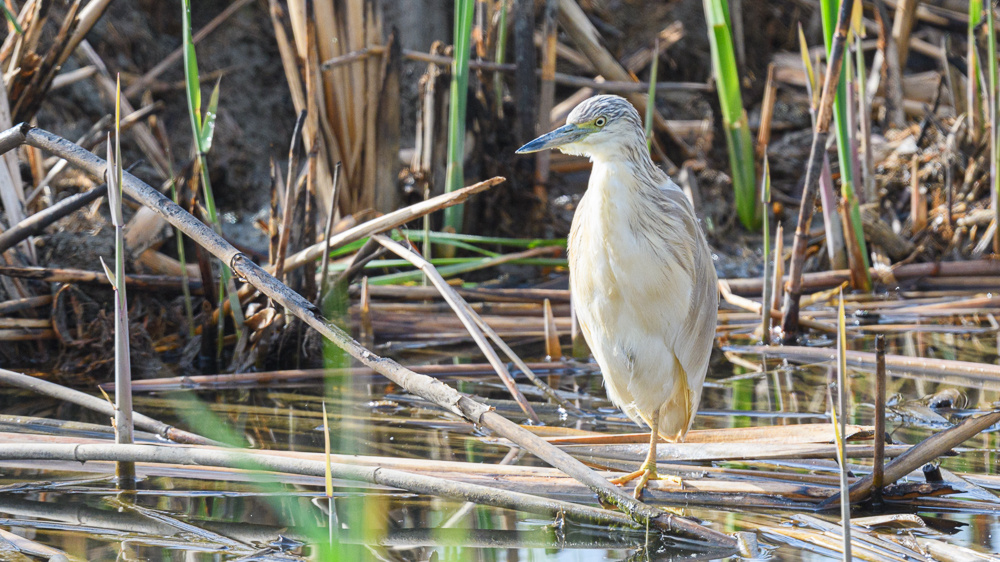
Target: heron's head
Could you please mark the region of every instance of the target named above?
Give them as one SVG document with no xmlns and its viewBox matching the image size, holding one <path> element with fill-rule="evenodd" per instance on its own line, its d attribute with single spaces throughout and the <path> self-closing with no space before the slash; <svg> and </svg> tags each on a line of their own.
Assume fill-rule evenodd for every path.
<svg viewBox="0 0 1000 562">
<path fill-rule="evenodd" d="M 557 147 L 563 153 L 588 156 L 595 160 L 600 160 L 630 155 L 634 153 L 634 149 L 639 148 L 641 153 L 646 153 L 645 141 L 642 122 L 636 109 L 624 98 L 614 95 L 601 95 L 587 99 L 572 110 L 567 119 L 566 125 L 539 137 L 518 149 L 516 153 L 529 153 Z"/>
</svg>

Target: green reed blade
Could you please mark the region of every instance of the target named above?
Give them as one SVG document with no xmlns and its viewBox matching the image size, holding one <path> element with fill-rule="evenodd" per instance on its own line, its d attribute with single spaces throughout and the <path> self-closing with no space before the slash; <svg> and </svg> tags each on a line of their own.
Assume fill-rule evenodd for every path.
<svg viewBox="0 0 1000 562">
<path fill-rule="evenodd" d="M 468 88 L 470 48 L 470 41 L 473 18 L 473 0 L 455 0 L 454 43 L 454 56 L 452 66 L 452 77 L 450 94 L 447 173 L 446 192 L 452 192 L 464 186 L 464 174 L 463 163 L 465 143 L 467 94 Z M 446 227 L 458 232 L 462 230 L 464 205 L 459 204 L 446 209 L 444 221 Z"/>
</svg>

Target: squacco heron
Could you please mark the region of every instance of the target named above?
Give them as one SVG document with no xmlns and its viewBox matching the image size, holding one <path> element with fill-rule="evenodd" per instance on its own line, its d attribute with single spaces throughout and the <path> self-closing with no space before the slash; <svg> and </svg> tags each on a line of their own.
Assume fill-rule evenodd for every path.
<svg viewBox="0 0 1000 562">
<path fill-rule="evenodd" d="M 615 480 L 620 484 L 639 478 L 634 494 L 638 498 L 649 479 L 656 479 L 656 449 L 658 436 L 670 441 L 681 441 L 691 425 L 700 400 L 716 329 L 718 298 L 717 279 L 711 252 L 692 207 L 682 190 L 650 160 L 640 116 L 631 104 L 620 96 L 602 95 L 585 100 L 568 115 L 567 124 L 522 146 L 518 154 L 557 148 L 567 154 L 590 156 L 593 166 L 588 186 L 573 218 L 569 241 L 570 289 L 582 331 L 602 371 L 609 398 L 635 423 L 651 427 L 649 454 L 638 471 Z"/>
</svg>

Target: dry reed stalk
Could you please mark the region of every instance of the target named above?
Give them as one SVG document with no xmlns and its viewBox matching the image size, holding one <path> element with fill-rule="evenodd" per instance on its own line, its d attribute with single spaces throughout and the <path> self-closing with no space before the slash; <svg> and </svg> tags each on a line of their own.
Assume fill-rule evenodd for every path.
<svg viewBox="0 0 1000 562">
<path fill-rule="evenodd" d="M 85 444 L 11 444 L 0 445 L 0 460 L 128 461 L 139 463 L 164 463 L 235 468 L 245 468 L 248 464 L 259 470 L 324 477 L 326 470 L 326 462 L 259 455 L 241 451 L 155 446 L 149 445 Z M 531 512 L 553 517 L 561 513 L 579 521 L 634 527 L 635 523 L 623 513 L 484 486 L 452 482 L 437 478 L 387 468 L 332 464 L 331 471 L 335 478 L 381 485 L 432 495 L 474 502 L 479 504 Z M 728 546 L 735 547 L 735 540 Z"/>
<path fill-rule="evenodd" d="M 417 254 L 398 243 L 382 235 L 372 235 L 375 240 L 390 251 L 405 259 L 422 271 L 449 304 L 487 359 L 494 367 L 498 375 L 512 396 L 527 416 L 536 424 L 540 422 L 532 407 L 517 387 L 515 382 L 505 365 L 488 342 L 480 326 L 486 325 L 481 320 L 477 321 L 478 315 L 468 307 L 467 303 L 451 288 L 432 265 Z"/>
<path fill-rule="evenodd" d="M 657 448 L 658 460 L 666 462 L 691 461 L 689 462 L 776 460 L 826 459 L 835 459 L 838 453 L 837 446 L 833 444 L 770 444 L 764 449 L 757 443 L 658 443 Z M 605 459 L 617 460 L 629 462 L 641 462 L 648 451 L 648 444 L 614 444 L 612 445 L 565 445 L 560 447 L 565 451 L 590 463 Z M 868 445 L 849 445 L 844 448 L 848 458 L 868 458 L 873 454 L 872 447 Z M 910 446 L 900 445 L 892 445 L 886 448 L 886 456 L 897 457 L 910 450 Z"/>
<path fill-rule="evenodd" d="M 719 282 L 719 287 L 722 298 L 728 303 L 738 307 L 752 312 L 759 316 L 763 316 L 763 307 L 760 303 L 744 297 L 733 294 L 726 281 L 723 280 Z M 833 333 L 837 330 L 835 326 L 816 321 L 809 318 L 800 318 L 800 323 L 802 326 L 829 333 Z M 780 321 L 783 319 L 783 313 L 779 310 L 771 308 L 769 314 L 772 319 Z"/>
<path fill-rule="evenodd" d="M 552 122 L 550 116 L 554 104 L 555 92 L 555 80 L 557 49 L 557 27 L 556 20 L 559 8 L 558 0 L 546 0 L 544 6 L 542 28 L 541 70 L 541 82 L 537 115 L 536 133 L 540 135 L 549 132 L 552 128 Z M 539 201 L 544 203 L 548 201 L 546 185 L 549 178 L 551 151 L 545 150 L 536 153 L 535 180 L 535 194 Z M 544 216 L 544 206 L 541 211 Z"/>
<path fill-rule="evenodd" d="M 873 497 L 877 502 L 881 501 L 882 489 L 884 481 L 884 468 L 886 388 L 885 343 L 885 336 L 880 334 L 876 336 L 876 369 L 875 392 L 874 439 L 873 466 L 872 473 Z"/>
<path fill-rule="evenodd" d="M 898 67 L 901 71 L 905 69 L 910 47 L 910 37 L 912 30 L 919 0 L 900 0 L 896 5 L 895 13 L 893 18 L 892 37 L 898 48 Z"/>
<path fill-rule="evenodd" d="M 299 369 L 245 373 L 209 375 L 197 375 L 140 380 L 134 381 L 133 390 L 151 392 L 155 391 L 176 390 L 184 388 L 226 388 L 245 385 L 264 385 L 272 383 L 303 381 L 328 378 L 370 376 L 378 373 L 367 367 L 320 369 Z M 494 374 L 493 366 L 488 364 L 461 364 L 459 365 L 417 365 L 410 367 L 414 372 L 433 377 L 482 377 Z M 542 373 L 570 369 L 571 365 L 561 362 L 549 362 L 536 363 L 526 363 L 531 370 Z"/>
<path fill-rule="evenodd" d="M 8 227 L 13 230 L 26 219 L 25 206 L 27 202 L 22 183 L 20 168 L 16 152 L 11 151 L 4 154 L 0 164 L 0 200 L 2 204 Z M 0 88 L 0 127 L 8 128 L 13 125 L 8 96 L 6 88 Z M 37 263 L 34 250 L 34 244 L 29 240 L 25 240 L 20 246 L 20 250 L 30 266 Z M 6 258 L 8 264 L 19 265 L 23 264 L 19 257 L 9 253 Z M 10 288 L 15 289 L 13 296 L 24 291 L 19 284 Z M 10 33 L 8 40 L 15 35 Z M 2 253 L 7 253 L 7 247 Z"/>
<path fill-rule="evenodd" d="M 34 377 L 6 370 L 0 368 L 0 380 L 9 385 L 25 389 L 63 401 L 75 404 L 90 410 L 109 416 L 115 416 L 115 407 L 106 400 L 89 395 L 57 384 Z M 166 439 L 180 443 L 211 445 L 219 444 L 217 442 L 163 423 L 133 411 L 133 420 L 136 427 L 156 434 Z"/>
<path fill-rule="evenodd" d="M 922 190 L 920 185 L 919 164 L 919 156 L 913 155 L 911 162 L 911 168 L 910 172 L 911 178 L 910 188 L 911 226 L 911 232 L 915 234 L 923 231 L 927 224 L 927 203 L 925 194 Z"/>
<path fill-rule="evenodd" d="M 798 338 L 799 324 L 799 299 L 801 295 L 802 271 L 807 243 L 807 236 L 812 218 L 816 190 L 818 185 L 817 174 L 820 162 L 825 154 L 825 143 L 828 132 L 834 97 L 834 91 L 839 80 L 843 60 L 852 3 L 846 1 L 841 4 L 829 59 L 806 172 L 805 187 L 796 228 L 789 271 L 789 281 L 782 310 L 783 315 L 782 324 L 783 338 L 787 344 Z"/>
<path fill-rule="evenodd" d="M 376 186 L 380 138 L 376 134 L 380 104 L 386 92 L 380 88 L 385 78 L 387 57 L 383 37 L 381 11 L 377 4 L 360 0 L 288 0 L 286 17 L 276 0 L 271 0 L 271 17 L 296 111 L 308 110 L 308 116 L 302 133 L 307 153 L 316 153 L 316 192 L 321 209 L 328 209 L 333 202 L 342 217 L 375 206 L 377 189 L 391 189 L 395 186 Z M 342 162 L 345 189 L 340 190 L 337 201 L 333 201 L 333 169 L 337 161 Z M 366 56 L 356 59 L 359 64 L 324 65 L 323 61 L 333 60 L 363 50 Z M 286 20 L 291 30 L 291 36 L 285 31 Z"/>
<path fill-rule="evenodd" d="M 87 191 L 63 199 L 57 203 L 22 220 L 9 229 L 0 234 L 0 254 L 5 251 L 32 236 L 43 232 L 45 228 L 62 218 L 86 206 L 106 194 L 106 186 L 102 184 Z"/>
<path fill-rule="evenodd" d="M 908 451 L 884 467 L 884 483 L 893 483 L 916 469 L 946 453 L 950 450 L 983 431 L 1000 422 L 1000 411 L 996 411 L 973 418 L 970 418 L 958 425 L 935 434 L 914 446 Z M 850 499 L 852 503 L 863 500 L 870 494 L 873 484 L 873 473 L 851 486 Z M 825 503 L 839 501 L 839 496 L 828 499 Z"/>
<path fill-rule="evenodd" d="M 292 271 L 321 257 L 324 250 L 328 248 L 334 250 L 342 246 L 367 237 L 373 234 L 393 229 L 415 219 L 444 208 L 464 202 L 470 196 L 490 188 L 506 180 L 502 177 L 495 177 L 449 193 L 446 193 L 402 209 L 397 210 L 354 227 L 334 236 L 328 241 L 319 242 L 308 247 L 287 258 L 284 271 Z"/>
<path fill-rule="evenodd" d="M 991 364 L 896 355 L 886 355 L 886 364 L 889 368 L 915 374 L 943 374 L 968 377 L 976 379 L 1000 379 L 1000 366 Z M 793 361 L 817 362 L 834 360 L 836 354 L 834 350 L 796 346 L 767 347 L 761 346 L 726 346 L 724 350 L 744 354 L 756 354 L 765 353 L 770 357 L 786 358 Z M 877 363 L 875 353 L 848 350 L 846 356 L 849 365 L 855 368 L 874 369 Z"/>
<path fill-rule="evenodd" d="M 282 185 L 281 173 L 275 173 L 276 182 L 275 187 L 276 192 L 281 194 L 282 217 L 279 227 L 280 231 L 273 261 L 273 273 L 279 279 L 284 278 L 285 269 L 284 265 L 293 228 L 296 228 L 292 219 L 297 198 L 294 196 L 295 188 L 299 185 L 299 159 L 302 149 L 302 128 L 307 116 L 306 110 L 301 110 L 298 115 L 290 143 L 288 161 L 287 178 Z"/>
<path fill-rule="evenodd" d="M 54 299 L 54 295 L 43 295 L 41 296 L 16 299 L 0 302 L 0 314 L 10 314 L 45 306 L 51 305 Z"/>
<path fill-rule="evenodd" d="M 330 249 L 330 240 L 333 233 L 334 221 L 335 211 L 336 213 L 335 202 L 337 199 L 338 183 L 341 164 L 339 161 L 334 169 L 333 180 L 333 196 L 331 199 L 331 204 L 328 210 L 327 221 L 323 239 L 326 243 L 322 257 L 320 266 L 321 276 L 319 284 L 319 290 L 316 298 L 318 307 L 322 303 L 324 294 L 327 289 L 328 270 Z M 365 283 L 366 288 L 368 283 Z"/>
<path fill-rule="evenodd" d="M 161 178 L 171 177 L 169 163 L 164 148 L 159 144 L 148 125 L 141 121 L 136 121 L 132 129 L 132 134 L 136 143 L 153 166 Z M 100 57 L 87 41 L 83 40 L 78 47 L 89 61 L 97 67 L 99 71 L 94 78 L 98 86 L 108 98 L 115 98 L 116 84 Z M 123 115 L 130 115 L 136 113 L 136 110 L 127 99 L 122 99 L 121 108 Z"/>
<path fill-rule="evenodd" d="M 437 381 L 413 372 L 391 360 L 380 357 L 360 345 L 340 329 L 324 320 L 312 304 L 267 273 L 202 222 L 184 211 L 156 190 L 130 174 L 125 174 L 123 186 L 125 192 L 142 203 L 155 209 L 174 225 L 229 266 L 235 273 L 353 357 L 376 370 L 397 384 L 453 413 L 511 440 L 553 466 L 565 472 L 591 488 L 601 500 L 619 508 L 634 522 L 666 532 L 676 533 L 701 541 L 733 548 L 737 546 L 736 539 L 687 519 L 669 514 L 637 501 L 609 483 L 577 460 L 508 420 L 481 403 Z M 100 175 L 107 164 L 103 160 L 62 138 L 26 124 L 0 133 L 0 154 L 26 143 L 64 158 L 93 175 Z"/>
<path fill-rule="evenodd" d="M 713 443 L 802 444 L 833 443 L 835 438 L 831 424 L 816 423 L 791 426 L 778 426 L 691 430 L 685 437 L 685 443 Z M 584 435 L 546 437 L 550 443 L 557 445 L 586 444 L 618 444 L 633 443 L 638 444 L 649 443 L 649 433 L 611 434 L 588 432 Z M 873 432 L 873 426 L 847 425 L 845 435 L 845 440 L 857 439 L 862 440 Z M 544 426 L 532 429 L 541 434 L 550 429 Z"/>
<path fill-rule="evenodd" d="M 0 341 L 14 342 L 19 341 L 32 341 L 57 339 L 57 334 L 54 330 L 26 328 L 19 328 L 17 329 L 4 329 L 0 330 Z"/>
<path fill-rule="evenodd" d="M 781 303 L 783 298 L 784 283 L 782 281 L 784 274 L 784 251 L 783 224 L 779 223 L 776 229 L 774 251 L 774 271 L 772 277 L 771 308 L 780 310 Z"/>
<path fill-rule="evenodd" d="M 97 283 L 106 284 L 109 280 L 101 273 L 96 271 L 60 268 L 26 267 L 12 267 L 0 266 L 0 276 L 14 277 L 24 279 L 31 279 L 54 283 Z M 128 287 L 133 290 L 160 291 L 166 290 L 181 291 L 182 278 L 172 276 L 135 274 L 125 276 L 125 280 Z M 189 288 L 194 293 L 201 293 L 202 284 L 194 280 L 189 280 Z"/>
<path fill-rule="evenodd" d="M 545 322 L 545 330 L 546 354 L 549 360 L 557 360 L 562 359 L 563 355 L 559 339 L 559 333 L 556 324 L 555 318 L 550 300 L 546 299 L 543 305 L 543 310 Z"/>
</svg>

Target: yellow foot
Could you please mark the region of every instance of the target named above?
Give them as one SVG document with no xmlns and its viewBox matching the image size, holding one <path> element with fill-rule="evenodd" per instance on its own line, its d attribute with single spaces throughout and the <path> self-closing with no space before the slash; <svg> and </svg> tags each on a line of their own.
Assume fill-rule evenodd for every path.
<svg viewBox="0 0 1000 562">
<path fill-rule="evenodd" d="M 638 500 L 641 496 L 649 480 L 667 480 L 672 482 L 679 487 L 683 487 L 683 482 L 680 477 L 669 475 L 661 478 L 657 472 L 655 463 L 644 463 L 639 470 L 633 472 L 610 480 L 611 484 L 622 485 L 638 478 L 633 494 L 633 497 Z"/>
</svg>

